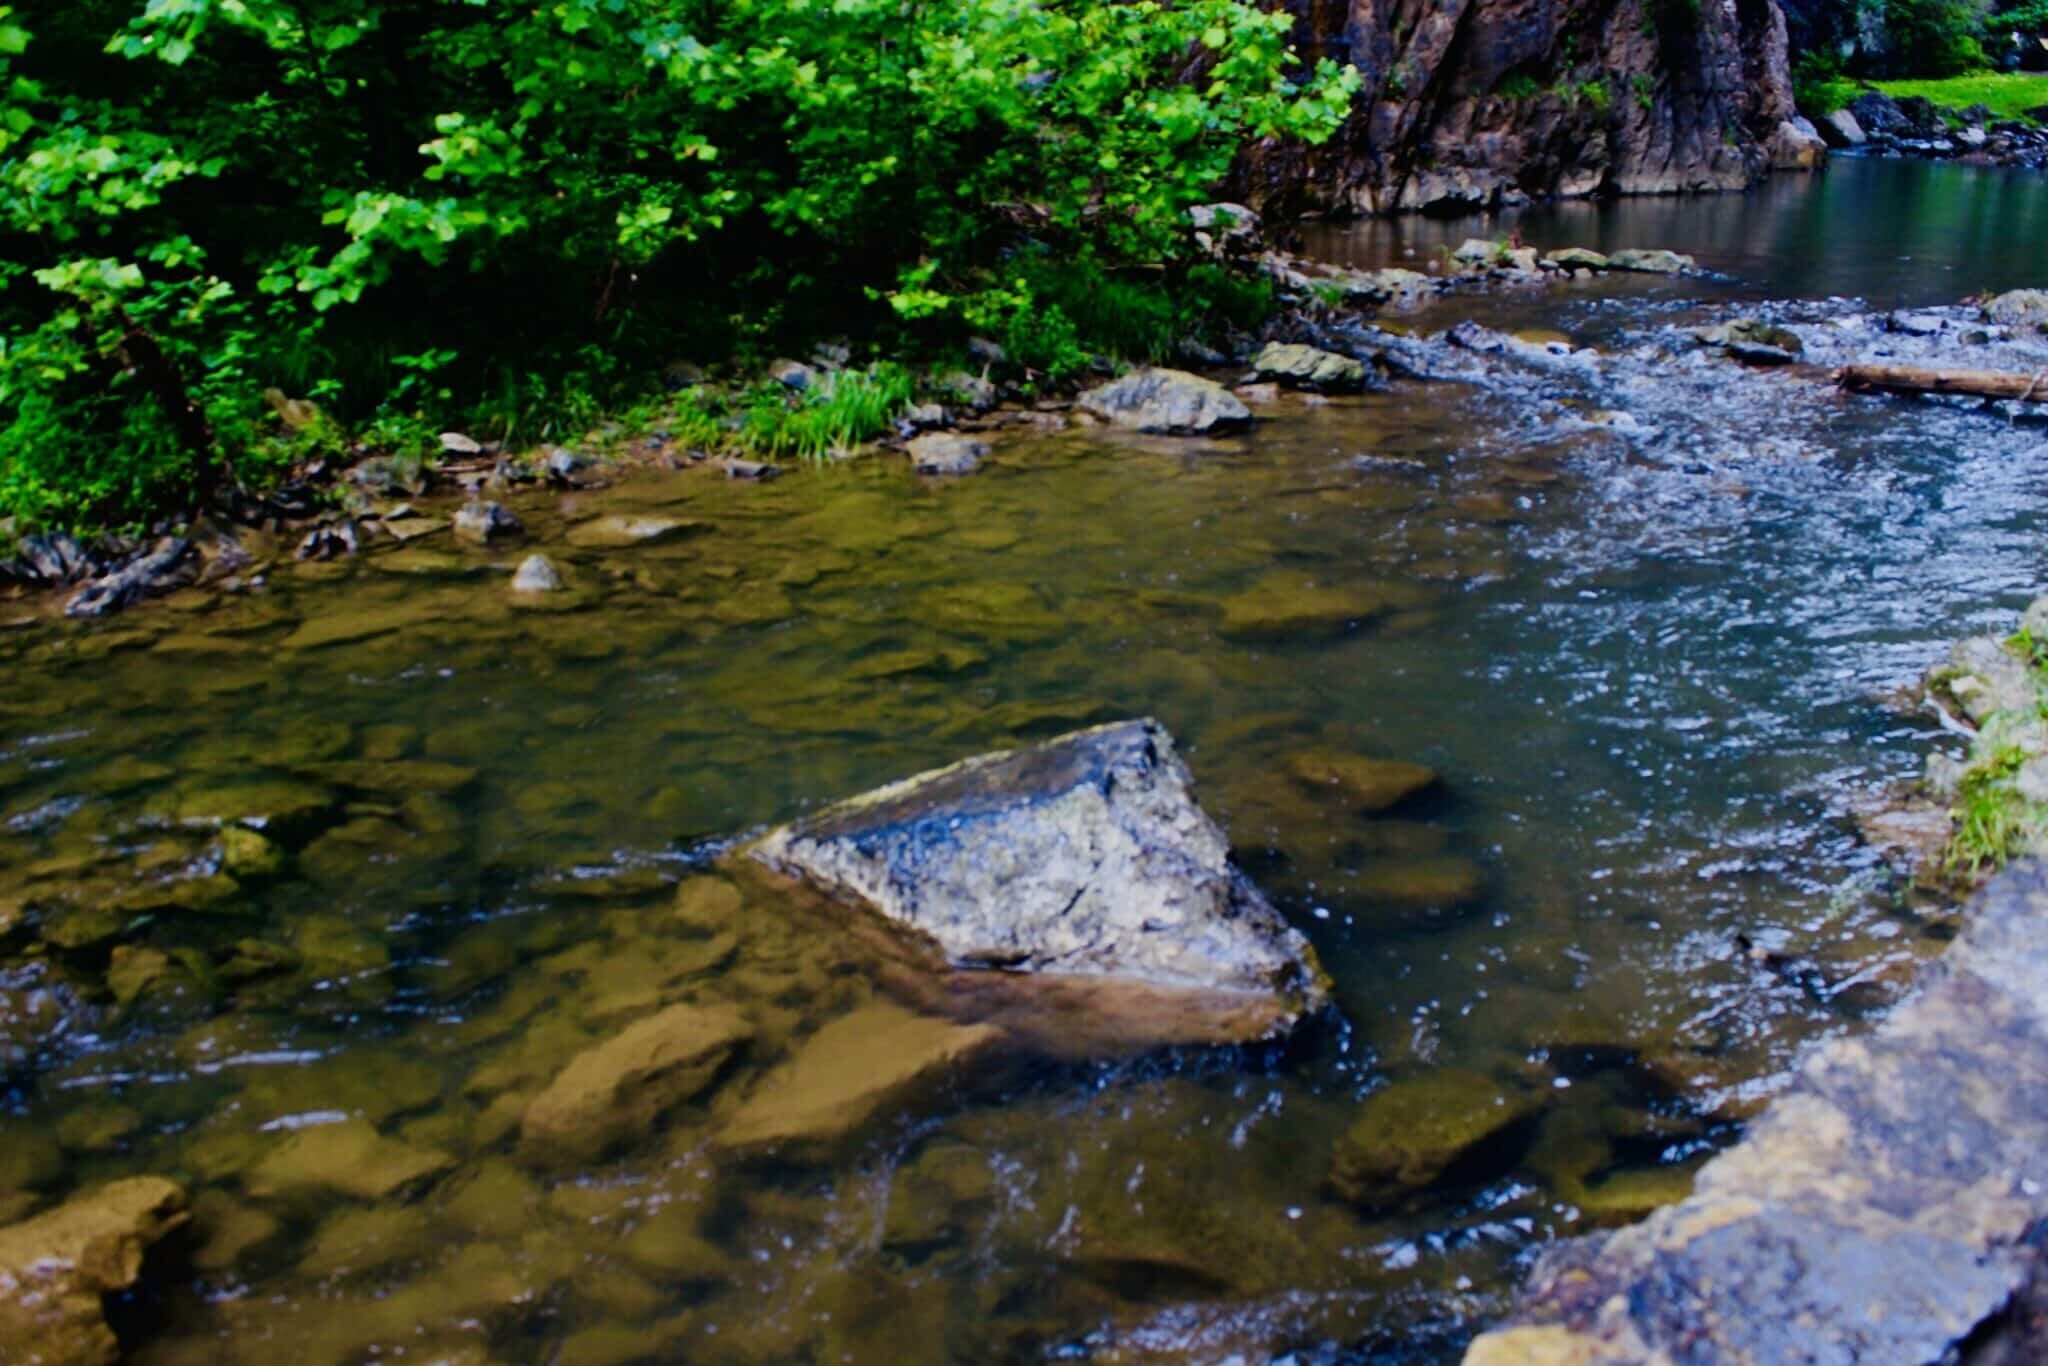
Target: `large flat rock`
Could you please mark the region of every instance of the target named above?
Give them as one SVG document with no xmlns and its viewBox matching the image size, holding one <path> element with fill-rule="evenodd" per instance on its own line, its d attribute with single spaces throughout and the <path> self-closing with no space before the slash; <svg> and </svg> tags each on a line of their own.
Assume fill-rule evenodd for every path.
<svg viewBox="0 0 2048 1366">
<path fill-rule="evenodd" d="M 751 1038 L 754 1030 L 743 1015 L 733 1007 L 681 1004 L 644 1018 L 573 1058 L 529 1105 L 522 1120 L 522 1137 L 530 1151 L 567 1160 L 590 1160 L 618 1144 L 650 1133 L 665 1112 L 706 1090 L 728 1058 Z"/>
<path fill-rule="evenodd" d="M 753 859 L 929 939 L 951 966 L 1131 988 L 1143 994 L 1195 993 L 1256 1007 L 1235 1012 L 1244 1037 L 1283 1031 L 1325 999 L 1326 985 L 1308 944 L 1229 860 L 1226 836 L 1194 802 L 1191 777 L 1166 731 L 1156 721 L 1136 719 L 1079 731 L 1031 748 L 983 755 L 888 786 L 772 832 L 751 848 Z"/>
<path fill-rule="evenodd" d="M 1831 1039 L 1807 1057 L 1794 1083 L 1739 1144 L 1701 1169 L 1693 1196 L 1617 1233 L 1560 1244 L 1542 1257 L 1509 1324 L 1474 1341 L 1466 1366 L 1519 1363 L 2039 1361 L 2044 1348 L 2038 1326 L 2048 1289 L 2035 1234 L 2048 1223 L 2048 868 L 2016 864 L 1973 903 L 1968 928 L 1915 994 L 1872 1037 Z"/>
<path fill-rule="evenodd" d="M 985 1024 L 964 1025 L 919 1014 L 879 1000 L 827 1024 L 803 1044 L 789 1061 L 765 1076 L 718 1137 L 722 1145 L 741 1149 L 782 1145 L 831 1146 L 854 1135 L 882 1111 L 965 1066 L 999 1040 L 1002 1031 Z"/>
</svg>

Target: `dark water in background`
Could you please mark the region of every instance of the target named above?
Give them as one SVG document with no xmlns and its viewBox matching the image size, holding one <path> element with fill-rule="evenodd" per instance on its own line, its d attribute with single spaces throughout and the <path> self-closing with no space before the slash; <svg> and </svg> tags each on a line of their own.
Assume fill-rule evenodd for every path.
<svg viewBox="0 0 2048 1366">
<path fill-rule="evenodd" d="M 2048 206 L 2041 182 L 1952 167 L 1843 161 L 1817 182 L 1785 177 L 1749 197 L 1568 207 L 1521 218 L 1530 242 L 1686 249 L 1732 280 L 1612 280 L 1531 297 L 1448 300 L 1406 321 L 1433 330 L 1469 315 L 1549 326 L 1643 360 L 1594 378 L 1540 375 L 1503 387 L 1416 384 L 1323 406 L 1283 401 L 1249 437 L 1214 443 L 1119 441 L 1083 432 L 1008 441 L 983 475 L 931 486 L 881 458 L 757 487 L 689 473 L 517 504 L 582 593 L 563 613 L 512 608 L 500 573 L 524 551 L 381 554 L 338 567 L 278 566 L 264 595 L 172 603 L 105 626 L 38 625 L 0 634 L 0 887 L 84 913 L 139 883 L 205 871 L 207 837 L 174 822 L 228 800 L 311 807 L 288 874 L 212 906 L 123 917 L 120 942 L 171 956 L 167 987 L 122 1010 L 105 1005 L 13 1079 L 0 1129 L 0 1194 L 16 1212 L 116 1173 L 174 1174 L 201 1198 L 202 1261 L 136 1311 L 140 1361 L 358 1361 L 395 1352 L 511 1361 L 1011 1359 L 1298 1346 L 1436 1360 L 1502 1305 L 1530 1248 L 1638 1210 L 1736 1132 L 1800 1045 L 1879 1010 L 1937 938 L 1852 835 L 1843 798 L 1916 771 L 1934 730 L 1884 704 L 1962 633 L 2005 629 L 2048 571 L 2044 430 L 1964 410 L 1841 398 L 1821 385 L 1746 372 L 1672 344 L 1673 329 L 1745 299 L 1861 294 L 1883 307 L 2026 283 Z M 677 963 L 670 907 L 702 844 L 970 752 L 1141 712 L 1165 721 L 1254 874 L 1319 945 L 1340 1011 L 1289 1049 L 1074 1060 L 1035 1056 L 888 1120 L 820 1166 L 730 1162 L 710 1141 L 734 1103 L 808 1034 L 879 991 L 857 952 L 757 901 L 714 928 L 723 952 Z M 504 1118 L 565 1060 L 660 999 L 734 1003 L 760 1025 L 754 1054 L 664 1132 L 600 1162 L 535 1164 Z M 1529 1146 L 1499 1168 L 1383 1213 L 1347 1207 L 1324 1180 L 1361 1095 L 1456 1068 L 1548 1099 Z M 285 1188 L 264 1164 L 296 1131 L 343 1114 L 455 1165 L 421 1194 Z M 1409 605 L 1368 631 L 1249 642 L 1221 630 L 1219 600 L 1302 585 L 1399 586 Z M 1366 821 L 1308 800 L 1281 771 L 1287 753 L 1321 746 L 1435 765 L 1442 794 Z M 702 535 L 632 552 L 573 551 L 553 540 L 565 522 L 622 509 L 702 518 Z M 1402 220 L 1312 240 L 1366 264 L 1492 228 Z M 229 971 L 245 939 L 292 948 L 300 965 L 253 977 Z M 61 976 L 91 995 L 110 942 L 82 934 Z M 1812 971 L 1774 971 L 1744 945 L 1788 953 Z"/>
<path fill-rule="evenodd" d="M 1418 270 L 1442 248 L 1454 248 L 1469 236 L 1497 237 L 1518 229 L 1527 244 L 1549 249 L 1577 244 L 1605 252 L 1627 247 L 1655 246 L 1695 255 L 1702 267 L 1732 276 L 1732 297 L 1752 299 L 1855 297 L 1882 309 L 1952 303 L 1965 295 L 2041 286 L 2048 233 L 2048 182 L 2038 172 L 1901 159 L 1837 156 L 1819 176 L 1779 175 L 1742 195 L 1565 202 L 1448 219 L 1407 216 L 1356 224 L 1311 226 L 1304 235 L 1309 254 L 1366 267 L 1399 265 Z"/>
</svg>

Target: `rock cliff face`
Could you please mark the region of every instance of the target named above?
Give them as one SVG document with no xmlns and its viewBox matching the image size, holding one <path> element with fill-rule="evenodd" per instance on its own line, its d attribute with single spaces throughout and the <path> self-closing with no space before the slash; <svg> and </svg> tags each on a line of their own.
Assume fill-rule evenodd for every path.
<svg viewBox="0 0 2048 1366">
<path fill-rule="evenodd" d="M 1771 169 L 1812 169 L 1825 154 L 1819 139 L 1795 110 L 1788 72 L 1786 22 L 1777 0 L 1285 0 L 1298 19 L 1296 40 L 1304 55 L 1349 62 L 1365 80 L 1348 127 L 1320 149 L 1261 145 L 1245 161 L 1239 193 L 1255 206 L 1284 213 L 1376 213 L 1406 210 L 1452 211 L 1551 196 L 1669 193 L 1743 188 Z"/>
</svg>

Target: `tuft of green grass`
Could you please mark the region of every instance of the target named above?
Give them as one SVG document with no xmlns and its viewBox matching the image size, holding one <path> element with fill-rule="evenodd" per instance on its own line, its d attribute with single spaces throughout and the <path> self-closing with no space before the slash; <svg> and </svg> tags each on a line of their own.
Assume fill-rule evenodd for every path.
<svg viewBox="0 0 2048 1366">
<path fill-rule="evenodd" d="M 1972 765 L 1961 781 L 1953 814 L 1956 825 L 1944 858 L 1945 871 L 1973 879 L 2004 866 L 2017 851 L 2029 828 L 2026 804 L 2012 781 L 2029 756 L 2017 745 L 2007 745 Z"/>
<path fill-rule="evenodd" d="M 2003 73 L 1986 71 L 1939 79 L 1890 80 L 1874 82 L 1875 88 L 1895 98 L 1914 96 L 1926 98 L 1938 106 L 1957 110 L 1979 104 L 1989 107 L 2000 119 L 2025 119 L 2027 110 L 2048 104 L 2048 73 Z"/>
<path fill-rule="evenodd" d="M 844 370 L 825 376 L 812 388 L 786 394 L 776 386 L 763 386 L 750 393 L 743 424 L 734 435 L 738 446 L 767 456 L 794 456 L 818 462 L 883 434 L 913 398 L 914 384 L 908 372 L 896 364 L 879 363 L 864 370 Z"/>
</svg>

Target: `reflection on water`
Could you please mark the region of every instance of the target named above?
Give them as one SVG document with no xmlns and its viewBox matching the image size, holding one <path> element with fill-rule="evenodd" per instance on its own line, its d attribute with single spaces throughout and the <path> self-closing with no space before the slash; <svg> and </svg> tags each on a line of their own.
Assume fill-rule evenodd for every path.
<svg viewBox="0 0 2048 1366">
<path fill-rule="evenodd" d="M 373 1354 L 541 1362 L 1010 1359 L 1336 1344 L 1443 1357 L 1504 1300 L 1518 1255 L 1536 1241 L 1641 1214 L 1734 1132 L 1799 1044 L 1878 1008 L 1940 937 L 1899 901 L 1842 821 L 1837 794 L 1913 771 L 1928 730 L 1879 704 L 1963 631 L 2005 618 L 2043 576 L 2039 434 L 1967 413 L 1841 399 L 1686 358 L 1581 393 L 1564 377 L 1513 394 L 1454 384 L 1272 408 L 1251 436 L 1213 443 L 1114 441 L 1083 432 L 1004 443 L 985 474 L 939 486 L 880 459 L 755 487 L 693 471 L 520 504 L 575 591 L 537 607 L 507 597 L 508 555 L 425 541 L 336 566 L 278 564 L 262 594 L 183 598 L 104 626 L 37 625 L 0 634 L 0 909 L 24 906 L 46 946 L 0 964 L 0 1219 L 117 1173 L 161 1171 L 191 1185 L 200 1217 L 186 1267 L 129 1312 L 141 1362 L 363 1361 Z M 1078 1058 L 1021 1044 L 798 1155 L 733 1151 L 732 1116 L 827 1023 L 870 1018 L 888 985 L 856 935 L 705 864 L 730 835 L 962 755 L 1136 713 L 1168 725 L 1250 870 L 1319 945 L 1340 1008 L 1284 1048 Z M 649 1134 L 566 1159 L 523 1138 L 520 1117 L 570 1060 L 676 1002 L 738 1013 L 744 1042 Z M 1449 1114 L 1412 1191 L 1358 1195 L 1360 1099 L 1399 1086 L 1418 1096 L 1498 1093 L 1519 1126 Z M 1427 763 L 1444 782 L 1390 811 L 1362 815 L 1290 776 L 1301 755 L 1337 752 Z M 1597 312 L 1623 346 L 1655 338 L 1672 310 L 1751 287 L 1691 281 L 1560 305 L 1570 327 Z M 1783 180 L 1758 201 L 1685 201 L 1684 214 L 1801 222 L 1798 195 L 1886 185 L 1912 168 L 1845 162 L 1812 191 Z M 628 551 L 568 550 L 563 523 L 616 510 L 701 520 L 697 535 Z M 1331 587 L 1386 604 L 1368 628 L 1243 629 L 1247 602 L 1270 618 Z M 1782 292 L 1833 291 L 1814 228 L 1784 228 L 1771 270 Z M 269 847 L 223 848 L 208 819 L 261 815 Z M 1671 231 L 1567 232 L 1559 240 L 1642 241 L 1712 253 Z M 1629 434 L 1585 420 L 1596 404 L 1642 415 Z"/>
<path fill-rule="evenodd" d="M 2045 274 L 2039 245 L 2048 239 L 2048 177 L 2028 170 L 1960 166 L 1926 161 L 1837 156 L 1821 175 L 1777 174 L 1747 194 L 1563 202 L 1453 219 L 1407 216 L 1306 230 L 1307 254 L 1370 268 L 1394 264 L 1416 269 L 1471 236 L 1496 237 L 1518 230 L 1527 243 L 1547 250 L 1576 244 L 1605 252 L 1628 247 L 1659 247 L 1695 255 L 1702 267 L 1734 277 L 1734 295 L 1748 298 L 1853 297 L 1883 309 L 1953 303 L 1965 294 L 2041 286 Z"/>
</svg>

